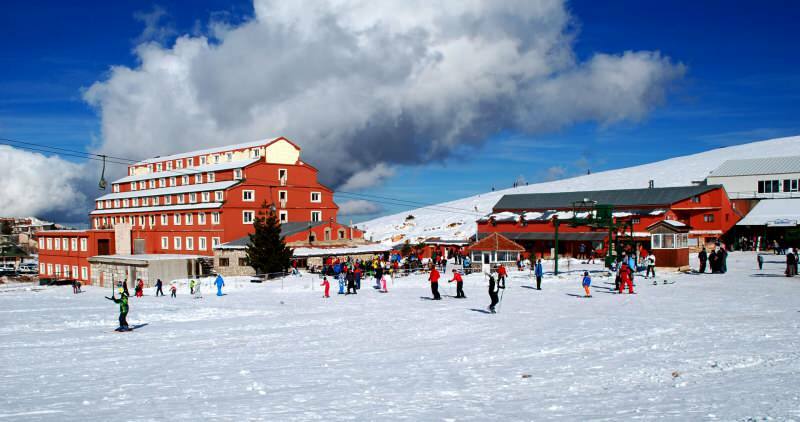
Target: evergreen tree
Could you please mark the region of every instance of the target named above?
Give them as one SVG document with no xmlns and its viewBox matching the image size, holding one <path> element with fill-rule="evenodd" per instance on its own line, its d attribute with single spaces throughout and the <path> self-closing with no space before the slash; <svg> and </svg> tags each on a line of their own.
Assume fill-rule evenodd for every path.
<svg viewBox="0 0 800 422">
<path fill-rule="evenodd" d="M 258 215 L 254 221 L 254 233 L 249 235 L 249 242 L 246 249 L 248 264 L 254 268 L 258 274 L 274 273 L 284 271 L 289 268 L 292 255 L 292 250 L 286 246 L 283 238 L 281 232 L 280 224 L 274 210 L 269 208 L 264 201 Z"/>
</svg>

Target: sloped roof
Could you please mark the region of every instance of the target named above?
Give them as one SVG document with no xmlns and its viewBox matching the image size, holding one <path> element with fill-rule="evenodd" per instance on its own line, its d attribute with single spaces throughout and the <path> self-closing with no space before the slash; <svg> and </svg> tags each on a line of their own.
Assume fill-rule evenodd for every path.
<svg viewBox="0 0 800 422">
<path fill-rule="evenodd" d="M 281 230 L 281 236 L 284 238 L 304 231 L 320 225 L 325 224 L 325 222 L 320 221 L 316 222 L 289 222 L 280 224 Z M 218 245 L 215 249 L 241 249 L 246 248 L 249 242 L 249 236 L 246 235 L 235 240 Z"/>
<path fill-rule="evenodd" d="M 781 223 L 785 225 L 797 224 L 800 223 L 800 198 L 792 199 L 772 199 L 762 200 L 741 220 L 736 224 L 739 226 L 758 226 Z"/>
<path fill-rule="evenodd" d="M 506 210 L 562 209 L 572 207 L 572 203 L 588 199 L 597 203 L 611 205 L 615 207 L 626 206 L 666 206 L 685 199 L 722 187 L 721 185 L 694 185 L 675 187 L 586 191 L 504 195 L 493 208 L 495 212 Z"/>
<path fill-rule="evenodd" d="M 726 161 L 716 169 L 711 172 L 709 177 L 717 177 L 773 174 L 800 173 L 800 156 L 783 156 L 781 157 L 773 157 L 731 160 Z"/>
<path fill-rule="evenodd" d="M 521 252 L 525 251 L 524 247 L 500 234 L 496 233 L 491 233 L 491 234 L 466 248 L 469 251 L 510 251 Z"/>
</svg>

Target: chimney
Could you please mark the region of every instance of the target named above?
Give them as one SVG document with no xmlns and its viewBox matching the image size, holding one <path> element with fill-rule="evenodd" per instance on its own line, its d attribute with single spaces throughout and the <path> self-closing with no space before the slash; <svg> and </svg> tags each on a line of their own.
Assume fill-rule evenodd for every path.
<svg viewBox="0 0 800 422">
<path fill-rule="evenodd" d="M 648 184 L 648 188 L 652 189 L 653 187 L 654 189 L 654 180 L 650 179 L 652 180 L 649 180 Z"/>
</svg>

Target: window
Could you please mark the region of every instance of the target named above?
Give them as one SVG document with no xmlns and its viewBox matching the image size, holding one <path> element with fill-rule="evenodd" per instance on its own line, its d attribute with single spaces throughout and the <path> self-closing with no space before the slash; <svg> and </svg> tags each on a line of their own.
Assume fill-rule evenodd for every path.
<svg viewBox="0 0 800 422">
<path fill-rule="evenodd" d="M 279 191 L 279 200 L 280 202 L 284 202 L 287 201 L 288 195 L 288 193 L 289 192 L 281 190 L 283 191 Z"/>
<path fill-rule="evenodd" d="M 238 263 L 240 267 L 244 267 L 248 266 L 247 258 L 239 258 L 238 261 Z"/>
<path fill-rule="evenodd" d="M 260 149 L 256 148 L 252 150 L 252 157 L 255 158 L 259 158 L 260 156 Z"/>
<path fill-rule="evenodd" d="M 38 248 L 41 249 L 39 250 L 44 249 L 44 244 L 45 246 L 44 240 L 43 238 L 39 238 L 38 241 Z"/>
<path fill-rule="evenodd" d="M 177 178 L 175 177 L 170 177 L 169 182 L 169 184 L 171 187 L 176 186 L 177 182 Z"/>
<path fill-rule="evenodd" d="M 178 170 L 179 169 L 183 168 L 183 160 L 175 160 L 175 166 Z"/>
<path fill-rule="evenodd" d="M 175 213 L 174 215 L 173 213 L 173 224 L 176 225 L 180 225 L 181 223 L 181 217 L 179 213 Z"/>
<path fill-rule="evenodd" d="M 345 230 L 341 229 L 339 229 L 338 232 L 338 239 L 345 239 L 345 234 L 346 236 Z"/>
<path fill-rule="evenodd" d="M 287 179 L 288 173 L 286 169 L 279 169 L 279 180 L 284 181 Z"/>
<path fill-rule="evenodd" d="M 219 258 L 219 262 L 218 266 L 222 267 L 226 267 L 229 266 L 229 258 Z"/>
<path fill-rule="evenodd" d="M 242 193 L 242 200 L 245 202 L 254 202 L 254 190 L 243 190 Z"/>
<path fill-rule="evenodd" d="M 780 184 L 778 180 L 773 180 L 772 183 L 772 192 L 776 193 L 781 191 L 778 189 L 780 188 Z"/>
<path fill-rule="evenodd" d="M 212 244 L 211 242 L 212 248 L 217 247 L 220 243 L 220 238 L 218 237 L 213 237 L 212 240 Z"/>
<path fill-rule="evenodd" d="M 119 208 L 120 206 L 120 201 L 119 199 L 115 199 L 113 203 L 113 207 L 115 208 Z"/>
<path fill-rule="evenodd" d="M 131 205 L 134 207 L 138 207 L 139 203 L 139 199 L 137 198 L 132 198 L 131 201 Z"/>
<path fill-rule="evenodd" d="M 159 187 L 161 188 L 165 188 L 166 186 L 166 178 L 160 178 L 159 181 Z"/>
<path fill-rule="evenodd" d="M 52 264 L 47 264 L 47 274 L 53 274 L 53 271 Z"/>
<path fill-rule="evenodd" d="M 317 222 L 321 221 L 322 217 L 322 215 L 321 211 L 311 211 L 311 221 L 313 222 Z"/>
<path fill-rule="evenodd" d="M 217 164 L 219 163 L 220 159 L 219 155 L 214 155 L 214 163 Z"/>
<path fill-rule="evenodd" d="M 190 179 L 188 175 L 184 175 L 183 177 L 182 175 L 182 180 L 181 184 L 184 185 L 188 185 L 190 183 Z"/>
<path fill-rule="evenodd" d="M 233 154 L 231 152 L 227 152 L 226 155 L 226 160 L 229 162 L 231 162 L 233 157 Z"/>
<path fill-rule="evenodd" d="M 220 213 L 218 212 L 212 212 L 212 224 L 219 224 L 220 222 Z"/>
<path fill-rule="evenodd" d="M 149 188 L 152 189 L 156 187 L 156 183 L 155 179 L 150 179 L 148 183 Z"/>
<path fill-rule="evenodd" d="M 192 167 L 194 164 L 194 157 L 190 157 L 186 159 L 187 167 Z"/>
<path fill-rule="evenodd" d="M 81 279 L 86 280 L 88 280 L 88 268 L 84 266 L 85 267 L 81 267 Z"/>
<path fill-rule="evenodd" d="M 222 202 L 223 200 L 223 191 L 216 191 L 214 192 L 215 196 L 215 201 L 218 202 Z"/>
<path fill-rule="evenodd" d="M 78 266 L 72 266 L 72 268 L 71 272 L 74 278 L 78 278 L 79 277 L 79 273 Z"/>
<path fill-rule="evenodd" d="M 320 203 L 321 201 L 321 193 L 319 192 L 311 192 L 311 202 L 316 203 Z"/>
<path fill-rule="evenodd" d="M 166 169 L 169 170 L 167 171 L 172 170 L 173 166 L 171 161 L 170 161 L 166 163 Z"/>
<path fill-rule="evenodd" d="M 797 192 L 798 190 L 798 180 L 796 179 L 792 179 L 791 182 L 790 191 L 793 192 Z"/>
<path fill-rule="evenodd" d="M 714 220 L 714 215 L 712 214 L 705 214 L 704 217 L 704 222 L 713 222 Z"/>
<path fill-rule="evenodd" d="M 213 172 L 210 172 L 206 173 L 206 181 L 209 183 L 213 183 L 215 180 L 215 173 Z"/>
<path fill-rule="evenodd" d="M 62 244 L 64 252 L 69 250 L 69 239 L 67 238 L 62 238 Z"/>
<path fill-rule="evenodd" d="M 194 183 L 197 184 L 202 183 L 202 174 L 199 173 L 195 175 L 195 179 Z"/>
<path fill-rule="evenodd" d="M 103 201 L 97 201 L 96 206 L 97 209 L 103 209 L 104 204 Z"/>
<path fill-rule="evenodd" d="M 139 218 L 139 224 L 143 229 L 145 225 L 145 217 L 144 215 L 140 215 Z"/>
<path fill-rule="evenodd" d="M 67 264 L 63 265 L 63 274 L 65 278 L 69 278 L 70 276 L 70 269 L 69 265 L 65 265 Z"/>
<path fill-rule="evenodd" d="M 61 244 L 60 239 L 54 239 L 54 250 L 61 250 Z"/>
<path fill-rule="evenodd" d="M 172 197 L 171 195 L 168 195 L 164 196 L 164 204 L 167 205 L 171 205 L 172 201 Z"/>
<path fill-rule="evenodd" d="M 82 251 L 84 252 L 88 250 L 88 239 L 86 238 L 81 238 L 80 241 L 80 251 Z"/>
<path fill-rule="evenodd" d="M 316 241 L 316 236 L 313 232 L 309 234 L 309 242 L 313 242 Z"/>
<path fill-rule="evenodd" d="M 206 223 L 206 214 L 203 212 L 199 212 L 197 216 L 198 216 L 198 224 L 201 225 L 205 225 Z"/>
<path fill-rule="evenodd" d="M 161 237 L 161 249 L 163 250 L 167 250 L 169 247 L 169 238 L 165 236 L 163 237 Z"/>
<path fill-rule="evenodd" d="M 143 189 L 142 190 L 146 189 L 146 181 L 143 180 L 139 182 L 139 189 Z"/>
<path fill-rule="evenodd" d="M 201 165 L 205 165 L 207 162 L 207 157 L 203 156 L 201 156 L 200 159 L 200 163 Z"/>
<path fill-rule="evenodd" d="M 136 182 L 131 182 L 130 190 L 133 191 L 137 190 L 136 189 Z"/>
<path fill-rule="evenodd" d="M 637 218 L 635 217 L 631 219 L 631 223 L 634 224 L 640 224 L 640 218 Z"/>
<path fill-rule="evenodd" d="M 236 180 L 241 180 L 242 178 L 242 170 L 240 169 L 234 169 L 233 176 L 235 181 Z"/>
<path fill-rule="evenodd" d="M 151 226 L 151 227 L 156 225 L 156 216 L 154 215 L 149 215 L 149 226 Z"/>
<path fill-rule="evenodd" d="M 42 263 L 40 263 L 39 266 L 39 273 L 42 274 L 46 274 L 46 265 Z"/>
<path fill-rule="evenodd" d="M 120 190 L 119 184 L 115 184 L 111 186 L 113 187 L 112 188 L 114 193 L 118 193 Z"/>
<path fill-rule="evenodd" d="M 177 236 L 173 238 L 173 245 L 175 250 L 182 250 L 181 243 L 182 238 Z"/>
<path fill-rule="evenodd" d="M 191 213 L 186 213 L 184 216 L 185 224 L 188 225 L 192 225 L 193 223 L 193 214 Z"/>
<path fill-rule="evenodd" d="M 144 197 L 146 198 L 142 198 L 142 206 L 146 206 L 145 207 L 149 205 L 149 197 Z"/>
<path fill-rule="evenodd" d="M 130 203 L 128 199 L 123 199 L 123 207 L 127 208 L 128 207 L 130 206 Z"/>
<path fill-rule="evenodd" d="M 159 197 L 155 196 L 156 197 L 152 197 L 152 204 L 155 206 L 159 205 Z"/>
<path fill-rule="evenodd" d="M 783 182 L 783 192 L 790 192 L 791 190 L 791 180 L 789 179 L 784 179 Z"/>
<path fill-rule="evenodd" d="M 161 163 L 157 163 L 156 166 L 157 172 L 161 172 L 163 168 L 162 164 Z"/>
<path fill-rule="evenodd" d="M 254 219 L 254 211 L 244 211 L 242 212 L 243 218 L 243 224 L 252 224 Z"/>
<path fill-rule="evenodd" d="M 282 211 L 279 211 L 279 219 L 280 223 L 283 223 L 288 222 L 288 211 L 284 210 L 280 210 Z"/>
<path fill-rule="evenodd" d="M 185 240 L 185 249 L 188 250 L 193 250 L 194 248 L 194 241 L 193 237 L 186 237 Z"/>
<path fill-rule="evenodd" d="M 331 230 L 330 228 L 326 228 L 324 231 L 324 240 L 326 241 L 330 241 L 331 239 Z"/>
<path fill-rule="evenodd" d="M 190 203 L 196 203 L 197 201 L 197 196 L 195 192 L 189 194 L 189 199 Z"/>
<path fill-rule="evenodd" d="M 73 251 L 78 251 L 78 239 L 76 238 L 72 238 L 70 241 L 70 249 Z"/>
<path fill-rule="evenodd" d="M 180 194 L 176 195 L 177 200 L 177 204 L 184 204 L 184 194 Z"/>
<path fill-rule="evenodd" d="M 147 173 L 152 173 L 153 171 L 153 166 L 154 165 L 150 164 L 148 165 L 147 166 Z"/>
<path fill-rule="evenodd" d="M 198 250 L 205 251 L 207 248 L 207 241 L 206 237 L 198 237 Z"/>
<path fill-rule="evenodd" d="M 700 203 L 700 197 L 697 195 L 696 195 L 692 197 L 691 202 L 696 203 Z"/>
<path fill-rule="evenodd" d="M 160 217 L 161 222 L 160 220 L 162 226 L 164 226 L 168 225 L 168 215 L 166 214 L 161 214 Z"/>
<path fill-rule="evenodd" d="M 210 192 L 202 192 L 201 196 L 202 202 L 209 202 L 210 200 Z"/>
</svg>

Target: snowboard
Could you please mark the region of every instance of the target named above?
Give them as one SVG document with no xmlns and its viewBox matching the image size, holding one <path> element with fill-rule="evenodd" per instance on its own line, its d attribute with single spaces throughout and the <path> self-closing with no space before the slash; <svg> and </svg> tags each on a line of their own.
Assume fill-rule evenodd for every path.
<svg viewBox="0 0 800 422">
<path fill-rule="evenodd" d="M 141 328 L 149 324 L 146 323 L 145 324 L 141 324 L 130 326 L 126 329 L 122 329 L 120 326 L 111 332 L 117 333 L 121 333 L 132 332 Z"/>
</svg>

